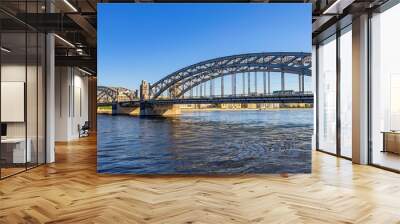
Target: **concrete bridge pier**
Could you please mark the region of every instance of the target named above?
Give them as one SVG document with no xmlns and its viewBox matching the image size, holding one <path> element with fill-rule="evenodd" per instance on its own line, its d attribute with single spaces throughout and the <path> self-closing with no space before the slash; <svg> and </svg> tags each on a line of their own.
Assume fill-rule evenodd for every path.
<svg viewBox="0 0 400 224">
<path fill-rule="evenodd" d="M 118 103 L 112 103 L 111 108 L 111 115 L 116 115 L 117 113 Z"/>
<path fill-rule="evenodd" d="M 102 108 L 98 108 L 97 111 L 98 114 L 120 115 L 125 115 L 138 116 L 140 113 L 140 109 L 139 105 L 121 105 L 121 103 L 120 103 L 115 102 L 111 104 L 111 109 L 109 108 L 104 109 Z"/>
<path fill-rule="evenodd" d="M 97 108 L 97 113 L 99 114 L 118 115 L 122 115 L 139 116 L 140 114 L 140 108 L 139 104 L 135 103 L 124 102 L 120 103 L 118 102 L 114 102 L 110 104 L 111 108 L 107 107 L 108 108 Z"/>
<path fill-rule="evenodd" d="M 164 116 L 168 117 L 169 116 L 176 116 L 181 114 L 181 112 L 180 105 L 174 104 L 155 104 L 144 101 L 140 103 L 140 116 Z"/>
<path fill-rule="evenodd" d="M 122 115 L 139 116 L 140 114 L 140 107 L 137 105 L 122 105 L 121 103 L 117 103 L 116 102 L 115 107 L 113 103 L 112 112 L 112 114 L 115 115 Z"/>
<path fill-rule="evenodd" d="M 97 113 L 100 114 L 104 114 L 113 115 L 117 114 L 117 103 L 113 102 L 115 103 L 111 103 L 111 105 L 101 105 L 97 107 Z M 111 106 L 111 108 L 110 108 L 107 106 Z M 104 106 L 106 107 L 103 107 Z"/>
</svg>

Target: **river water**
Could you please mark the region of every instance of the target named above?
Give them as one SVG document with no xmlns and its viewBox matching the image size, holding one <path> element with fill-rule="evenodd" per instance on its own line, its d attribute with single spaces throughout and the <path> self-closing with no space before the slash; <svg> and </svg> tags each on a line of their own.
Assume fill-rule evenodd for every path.
<svg viewBox="0 0 400 224">
<path fill-rule="evenodd" d="M 98 115 L 98 173 L 147 174 L 230 174 L 253 173 L 311 173 L 311 138 L 313 130 L 313 109 L 292 109 L 288 110 L 205 111 L 195 112 L 185 112 L 180 116 L 172 118 L 144 118 L 125 116 Z"/>
</svg>

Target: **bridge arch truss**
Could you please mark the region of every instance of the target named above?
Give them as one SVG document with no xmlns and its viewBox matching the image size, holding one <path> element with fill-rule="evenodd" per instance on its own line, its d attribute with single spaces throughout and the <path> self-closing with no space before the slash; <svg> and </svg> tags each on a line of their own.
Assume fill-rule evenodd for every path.
<svg viewBox="0 0 400 224">
<path fill-rule="evenodd" d="M 136 97 L 137 99 L 137 94 L 133 91 L 126 88 L 120 87 L 116 87 L 98 86 L 97 89 L 97 102 L 100 103 L 112 103 L 120 101 L 118 97 L 122 96 L 126 99 L 122 101 L 133 101 Z"/>
<path fill-rule="evenodd" d="M 311 76 L 311 54 L 302 52 L 270 52 L 266 53 L 255 53 L 235 55 L 217 58 L 201 62 L 181 69 L 167 76 L 150 86 L 150 96 L 152 99 L 156 99 L 165 92 L 174 89 L 175 94 L 174 98 L 180 98 L 188 91 L 204 82 L 228 75 L 253 72 L 274 72 L 298 74 L 300 76 Z"/>
</svg>

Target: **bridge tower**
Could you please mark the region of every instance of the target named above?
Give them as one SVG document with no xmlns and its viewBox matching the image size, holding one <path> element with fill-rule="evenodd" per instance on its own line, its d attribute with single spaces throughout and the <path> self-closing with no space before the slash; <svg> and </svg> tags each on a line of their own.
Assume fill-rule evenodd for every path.
<svg viewBox="0 0 400 224">
<path fill-rule="evenodd" d="M 179 94 L 178 87 L 177 85 L 173 85 L 173 86 L 169 88 L 169 94 L 171 99 L 172 99 L 176 98 Z"/>
<path fill-rule="evenodd" d="M 140 113 L 139 111 L 140 116 L 173 116 L 178 115 L 181 113 L 180 109 L 180 105 L 171 105 L 169 104 L 165 105 L 161 105 L 151 102 L 152 99 L 149 98 L 151 97 L 150 90 L 150 84 L 144 80 L 142 80 L 140 87 Z M 173 91 L 174 96 L 178 93 L 174 91 Z M 177 90 L 178 92 L 178 88 L 174 88 Z"/>
<path fill-rule="evenodd" d="M 150 88 L 149 88 L 150 86 L 148 82 L 144 80 L 142 80 L 140 87 L 140 99 L 141 101 L 148 100 L 150 97 Z"/>
</svg>

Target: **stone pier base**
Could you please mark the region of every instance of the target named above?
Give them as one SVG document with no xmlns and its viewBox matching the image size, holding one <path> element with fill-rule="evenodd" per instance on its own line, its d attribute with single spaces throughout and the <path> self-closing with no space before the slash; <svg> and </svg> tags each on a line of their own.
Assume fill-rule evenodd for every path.
<svg viewBox="0 0 400 224">
<path fill-rule="evenodd" d="M 165 105 L 154 104 L 143 102 L 142 102 L 140 106 L 140 116 L 173 116 L 180 115 L 181 113 L 180 105 L 165 104 Z"/>
<path fill-rule="evenodd" d="M 138 106 L 122 106 L 119 104 L 117 104 L 114 110 L 114 107 L 113 110 L 113 115 L 124 115 L 139 116 L 140 114 L 140 107 Z"/>
</svg>

